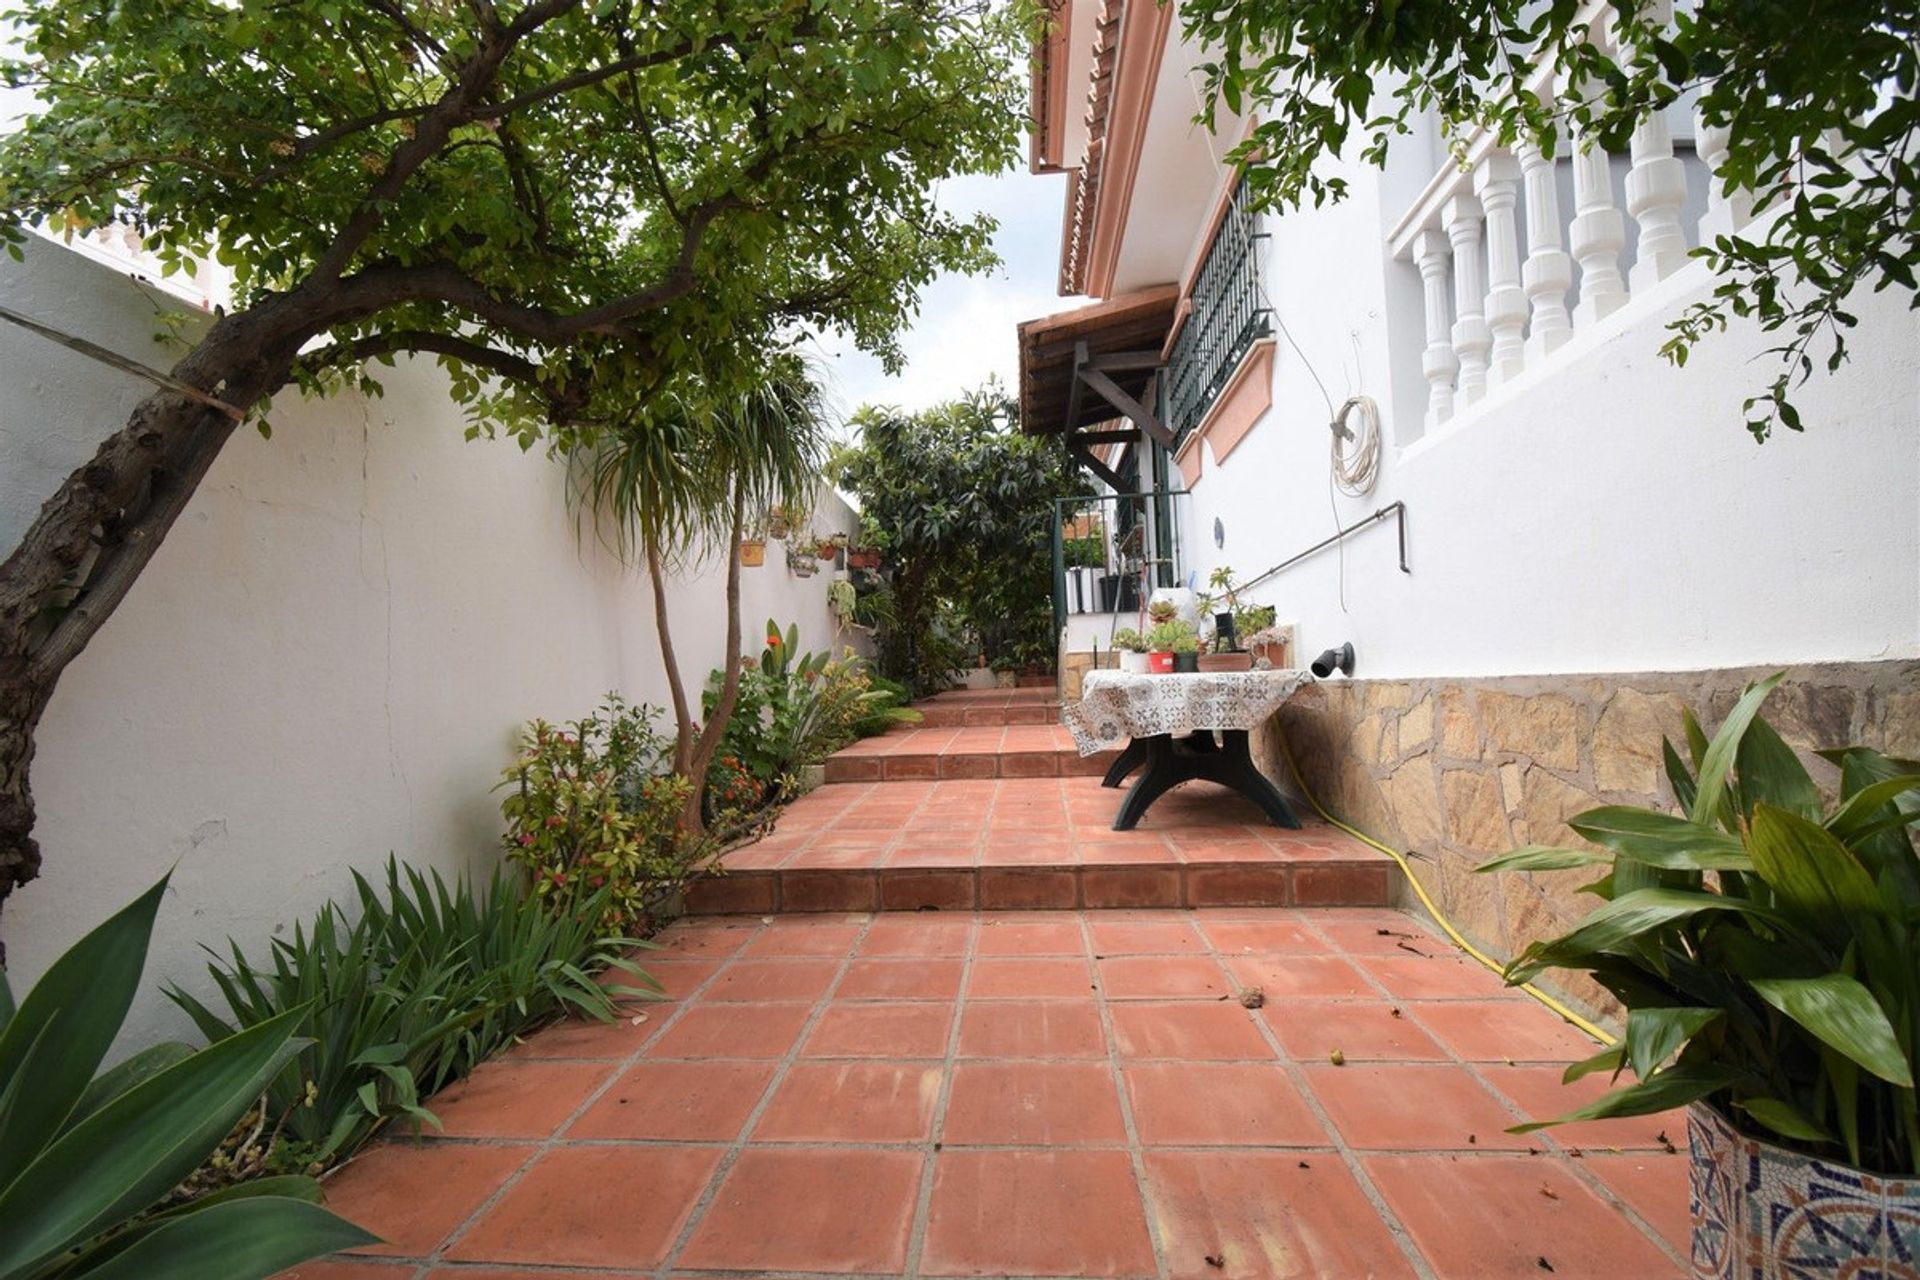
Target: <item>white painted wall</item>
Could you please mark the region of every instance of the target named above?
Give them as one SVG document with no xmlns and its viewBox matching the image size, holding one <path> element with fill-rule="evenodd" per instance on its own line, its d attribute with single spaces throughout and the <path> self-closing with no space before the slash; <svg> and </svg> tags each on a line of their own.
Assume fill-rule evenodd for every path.
<svg viewBox="0 0 1920 1280">
<path fill-rule="evenodd" d="M 142 993 L 124 1041 L 131 1045 L 186 1027 L 157 991 L 162 980 L 204 988 L 201 948 L 234 936 L 251 948 L 349 889 L 349 867 L 376 868 L 390 852 L 449 873 L 488 870 L 496 857 L 500 826 L 492 786 L 525 719 L 580 716 L 607 690 L 664 705 L 649 590 L 596 545 L 577 543 L 559 466 L 506 442 L 467 441 L 438 369 L 422 361 L 386 373 L 386 397 L 277 405 L 272 440 L 238 433 L 130 596 L 62 680 L 41 729 L 34 777 L 45 863 L 41 878 L 18 891 L 0 919 L 16 992 L 26 988 L 62 948 L 174 866 Z M 0 328 L 0 547 L 11 550 L 41 502 L 144 393 L 137 381 L 17 329 Z M 156 305 L 134 285 L 72 251 L 36 243 L 23 267 L 0 263 L 0 303 L 159 366 L 171 361 L 152 341 Z M 797 622 L 806 648 L 831 644 L 826 573 L 794 578 L 776 541 L 764 567 L 742 570 L 746 640 L 756 653 L 763 621 Z M 672 620 L 683 665 L 696 683 L 721 659 L 724 622 L 721 561 L 675 584 Z M 851 531 L 853 513 L 826 492 L 814 528 Z"/>
<path fill-rule="evenodd" d="M 1361 675 L 1411 677 L 1657 670 L 1920 656 L 1920 318 L 1890 297 L 1860 298 L 1852 361 L 1838 376 L 1817 375 L 1796 397 L 1809 429 L 1757 445 L 1742 427 L 1741 402 L 1773 374 L 1763 337 L 1745 325 L 1701 343 L 1683 370 L 1657 356 L 1665 322 L 1711 287 L 1698 262 L 1443 428 L 1422 435 L 1418 280 L 1409 264 L 1387 262 L 1383 231 L 1406 206 L 1404 175 L 1352 168 L 1350 202 L 1269 222 L 1267 290 L 1292 339 L 1279 342 L 1272 410 L 1222 465 L 1210 455 L 1186 509 L 1189 562 L 1201 575 L 1223 561 L 1247 578 L 1395 499 L 1407 503 L 1412 575 L 1397 572 L 1392 524 L 1367 529 L 1252 593 L 1298 625 L 1302 653 L 1353 640 Z M 1362 392 L 1379 400 L 1387 444 L 1378 490 L 1362 501 L 1331 493 L 1326 409 L 1308 364 L 1335 403 Z M 1213 548 L 1214 517 L 1225 524 L 1225 548 Z"/>
</svg>

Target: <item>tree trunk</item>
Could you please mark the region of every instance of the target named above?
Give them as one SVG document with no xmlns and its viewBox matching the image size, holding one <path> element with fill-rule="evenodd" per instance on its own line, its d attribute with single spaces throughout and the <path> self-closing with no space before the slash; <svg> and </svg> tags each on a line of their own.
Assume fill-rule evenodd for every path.
<svg viewBox="0 0 1920 1280">
<path fill-rule="evenodd" d="M 689 776 L 695 745 L 697 726 L 692 716 L 678 664 L 669 621 L 664 569 L 658 547 L 649 539 L 646 549 L 649 576 L 651 581 L 659 646 L 664 669 L 667 676 L 676 729 L 673 770 L 683 776 Z"/>
<path fill-rule="evenodd" d="M 721 695 L 702 730 L 690 764 L 693 787 L 687 807 L 689 829 L 703 834 L 705 830 L 703 809 L 708 771 L 733 713 L 741 682 L 740 562 L 736 551 L 744 523 L 744 495 L 741 483 L 736 481 L 733 494 L 730 531 L 727 543 L 728 567 L 726 582 L 727 623 L 724 673 Z"/>
<path fill-rule="evenodd" d="M 136 406 L 126 425 L 103 441 L 90 460 L 68 476 L 0 567 L 0 905 L 18 886 L 34 879 L 40 867 L 30 775 L 37 727 L 61 676 L 128 594 L 238 424 L 233 416 L 174 391 L 158 391 Z M 243 315 L 221 320 L 171 374 L 243 412 L 284 381 L 300 340 Z"/>
</svg>

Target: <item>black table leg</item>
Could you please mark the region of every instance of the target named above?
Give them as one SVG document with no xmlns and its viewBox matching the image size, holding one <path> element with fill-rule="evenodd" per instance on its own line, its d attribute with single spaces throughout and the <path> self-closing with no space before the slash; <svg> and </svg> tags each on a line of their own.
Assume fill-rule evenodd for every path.
<svg viewBox="0 0 1920 1280">
<path fill-rule="evenodd" d="M 1103 779 L 1102 786 L 1108 788 L 1118 788 L 1127 776 L 1142 764 L 1147 758 L 1147 751 L 1143 739 L 1130 739 L 1127 746 L 1110 766 Z"/>
<path fill-rule="evenodd" d="M 1224 730 L 1217 746 L 1207 732 L 1176 742 L 1169 734 L 1144 739 L 1145 768 L 1125 797 L 1113 825 L 1114 830 L 1132 830 L 1155 800 L 1173 786 L 1188 780 L 1204 780 L 1227 786 L 1254 801 L 1275 825 L 1294 829 L 1301 825 L 1282 795 L 1251 762 L 1247 730 Z M 1143 743 L 1136 739 L 1128 751 Z"/>
</svg>

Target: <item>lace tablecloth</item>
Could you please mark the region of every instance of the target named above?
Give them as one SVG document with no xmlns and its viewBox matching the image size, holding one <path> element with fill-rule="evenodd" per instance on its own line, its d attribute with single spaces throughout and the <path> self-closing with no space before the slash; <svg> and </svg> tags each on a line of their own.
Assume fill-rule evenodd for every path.
<svg viewBox="0 0 1920 1280">
<path fill-rule="evenodd" d="M 1168 734 L 1181 735 L 1202 730 L 1250 730 L 1259 726 L 1311 677 L 1303 669 L 1185 674 L 1135 674 L 1100 669 L 1084 676 L 1080 701 L 1063 706 L 1063 718 L 1083 757 L 1124 744 L 1130 739 Z"/>
</svg>

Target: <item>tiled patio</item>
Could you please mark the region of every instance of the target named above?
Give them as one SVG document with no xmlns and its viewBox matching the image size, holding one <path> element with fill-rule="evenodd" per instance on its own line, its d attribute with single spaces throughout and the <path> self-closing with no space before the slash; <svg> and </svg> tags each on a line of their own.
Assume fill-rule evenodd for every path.
<svg viewBox="0 0 1920 1280">
<path fill-rule="evenodd" d="M 1396 911 L 1216 908 L 1209 910 L 815 915 L 689 919 L 666 930 L 649 962 L 673 998 L 617 1025 L 557 1025 L 434 1100 L 446 1134 L 377 1145 L 329 1181 L 332 1204 L 390 1241 L 377 1259 L 302 1266 L 300 1280 L 395 1280 L 399 1277 L 747 1276 L 1596 1277 L 1680 1276 L 1686 1237 L 1684 1122 L 1678 1114 L 1514 1138 L 1506 1126 L 1592 1095 L 1599 1081 L 1562 1090 L 1557 1067 L 1592 1048 L 1578 1033 Z"/>
</svg>

